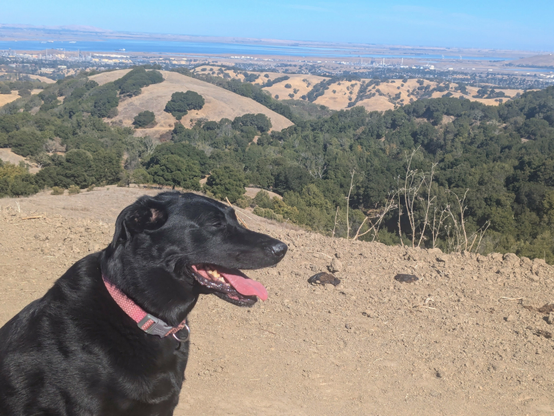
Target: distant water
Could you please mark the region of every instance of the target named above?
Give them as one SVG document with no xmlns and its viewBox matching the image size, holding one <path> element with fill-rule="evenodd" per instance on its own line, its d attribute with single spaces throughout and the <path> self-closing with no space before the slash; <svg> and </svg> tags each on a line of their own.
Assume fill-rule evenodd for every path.
<svg viewBox="0 0 554 416">
<path fill-rule="evenodd" d="M 338 48 L 326 48 L 240 44 L 201 42 L 148 41 L 144 40 L 113 40 L 109 39 L 101 41 L 79 41 L 75 42 L 61 41 L 48 42 L 32 41 L 0 41 L 0 50 L 21 50 L 36 51 L 48 49 L 62 49 L 66 51 L 103 52 L 119 52 L 123 49 L 127 52 L 172 53 L 180 53 L 198 55 L 204 54 L 213 55 L 229 55 L 250 56 L 275 55 L 300 57 L 345 58 L 349 57 L 370 58 L 403 58 L 407 59 L 411 58 L 423 60 L 441 60 L 443 55 L 420 54 L 406 55 L 392 55 L 360 54 L 353 50 Z M 491 56 L 485 57 L 462 56 L 463 60 L 507 61 L 511 59 Z M 459 59 L 459 55 L 451 56 L 444 55 L 444 59 Z"/>
</svg>

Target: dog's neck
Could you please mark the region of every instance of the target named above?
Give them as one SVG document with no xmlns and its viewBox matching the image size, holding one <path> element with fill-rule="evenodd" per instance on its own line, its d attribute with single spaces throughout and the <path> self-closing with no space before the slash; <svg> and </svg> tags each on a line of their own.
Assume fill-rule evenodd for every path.
<svg viewBox="0 0 554 416">
<path fill-rule="evenodd" d="M 185 288 L 180 277 L 163 265 L 147 266 L 137 261 L 129 261 L 123 256 L 117 256 L 117 261 L 108 248 L 102 254 L 100 261 L 102 276 L 148 313 L 162 320 L 172 327 L 178 327 L 186 318 L 195 305 L 200 294 L 189 288 Z"/>
<path fill-rule="evenodd" d="M 162 338 L 172 335 L 178 342 L 183 342 L 187 341 L 190 334 L 190 328 L 188 327 L 186 318 L 176 327 L 172 327 L 159 318 L 149 314 L 117 288 L 102 275 L 103 281 L 110 295 L 123 311 L 132 319 L 136 322 L 139 328 L 148 334 L 152 335 L 156 335 Z M 177 338 L 176 333 L 186 328 L 185 337 L 181 336 Z"/>
</svg>

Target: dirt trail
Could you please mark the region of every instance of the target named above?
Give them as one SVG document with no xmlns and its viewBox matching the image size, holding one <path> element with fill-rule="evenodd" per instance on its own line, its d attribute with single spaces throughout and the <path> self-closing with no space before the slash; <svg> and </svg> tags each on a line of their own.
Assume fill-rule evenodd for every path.
<svg viewBox="0 0 554 416">
<path fill-rule="evenodd" d="M 553 301 L 554 269 L 539 260 L 521 259 L 513 255 L 444 254 L 438 251 L 403 248 L 335 239 L 287 228 L 249 214 L 243 218 L 251 228 L 270 234 L 289 244 L 289 253 L 277 267 L 248 273 L 267 287 L 270 299 L 249 309 L 238 308 L 213 296 L 203 296 L 191 315 L 192 343 L 186 381 L 176 415 L 506 415 L 554 415 L 554 346 L 552 316 L 537 309 Z M 0 275 L 4 293 L 0 307 L 0 325 L 45 291 L 76 260 L 107 245 L 111 238 L 115 219 L 120 210 L 144 193 L 156 194 L 142 189 L 109 187 L 73 196 L 53 196 L 42 193 L 26 199 L 0 199 Z M 306 280 L 316 272 L 326 271 L 331 264 L 342 281 L 338 286 L 311 286 Z M 399 283 L 393 279 L 397 273 L 415 274 L 419 279 L 416 283 Z"/>
</svg>

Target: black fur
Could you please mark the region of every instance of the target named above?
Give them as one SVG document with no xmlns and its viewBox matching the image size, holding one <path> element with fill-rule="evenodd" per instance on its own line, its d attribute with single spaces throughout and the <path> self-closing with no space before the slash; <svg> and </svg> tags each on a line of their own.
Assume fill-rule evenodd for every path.
<svg viewBox="0 0 554 416">
<path fill-rule="evenodd" d="M 72 266 L 41 299 L 34 301 L 0 329 L 0 416 L 51 416 L 172 415 L 179 398 L 189 351 L 189 342 L 180 344 L 171 337 L 162 338 L 144 333 L 120 308 L 110 296 L 102 282 L 102 274 L 146 311 L 176 327 L 194 307 L 201 293 L 214 293 L 226 300 L 242 305 L 250 305 L 256 300 L 252 297 L 233 296 L 201 285 L 192 272 L 191 265 L 208 264 L 234 269 L 254 269 L 274 265 L 284 257 L 287 249 L 285 244 L 268 236 L 247 230 L 238 223 L 233 209 L 216 201 L 197 195 L 168 192 L 152 197 L 144 196 L 122 211 L 117 220 L 113 241 L 105 250 L 85 257 Z"/>
</svg>

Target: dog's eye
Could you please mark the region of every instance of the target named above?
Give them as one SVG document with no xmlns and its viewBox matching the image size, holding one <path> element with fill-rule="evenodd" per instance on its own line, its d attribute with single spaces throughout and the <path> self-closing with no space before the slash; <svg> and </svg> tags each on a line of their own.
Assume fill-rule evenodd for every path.
<svg viewBox="0 0 554 416">
<path fill-rule="evenodd" d="M 220 221 L 217 221 L 212 223 L 211 222 L 210 226 L 216 228 L 221 228 L 225 227 L 225 224 L 224 223 Z"/>
</svg>

